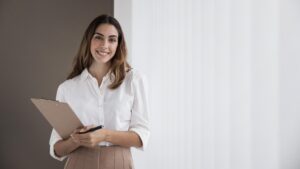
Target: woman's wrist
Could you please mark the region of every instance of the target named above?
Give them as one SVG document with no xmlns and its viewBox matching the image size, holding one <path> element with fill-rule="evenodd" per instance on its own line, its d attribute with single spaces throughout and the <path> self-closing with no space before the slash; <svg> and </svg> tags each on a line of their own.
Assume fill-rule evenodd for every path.
<svg viewBox="0 0 300 169">
<path fill-rule="evenodd" d="M 56 156 L 61 157 L 66 155 L 78 148 L 80 145 L 74 141 L 70 136 L 68 139 L 58 141 L 58 142 L 54 144 L 54 152 Z"/>
<path fill-rule="evenodd" d="M 68 140 L 67 140 L 70 146 L 71 148 L 72 146 L 72 150 L 74 147 L 77 148 L 81 145 L 79 143 L 75 141 L 72 137 L 69 137 Z"/>
<path fill-rule="evenodd" d="M 104 137 L 103 141 L 108 142 L 110 142 L 110 138 L 111 134 L 112 131 L 107 129 L 103 129 Z"/>
</svg>

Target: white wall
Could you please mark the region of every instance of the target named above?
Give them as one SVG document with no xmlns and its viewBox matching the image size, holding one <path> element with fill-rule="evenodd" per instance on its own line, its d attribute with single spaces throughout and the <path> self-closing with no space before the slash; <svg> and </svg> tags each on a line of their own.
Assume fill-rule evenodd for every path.
<svg viewBox="0 0 300 169">
<path fill-rule="evenodd" d="M 288 0 L 286 1 L 282 0 L 280 3 L 280 37 L 279 35 L 280 43 L 279 52 L 280 56 L 279 63 L 279 75 L 280 79 L 279 83 L 280 89 L 280 100 L 279 104 L 280 116 L 280 153 L 281 169 L 296 169 L 300 168 L 300 99 L 300 78 L 299 74 L 300 70 L 300 6 L 300 0 Z"/>
<path fill-rule="evenodd" d="M 132 51 L 132 1 L 130 0 L 123 0 L 125 1 L 119 0 L 114 0 L 114 17 L 120 22 L 124 34 L 127 47 L 128 51 L 128 56 L 129 56 L 128 60 L 131 61 Z"/>
<path fill-rule="evenodd" d="M 152 136 L 148 149 L 144 152 L 134 151 L 134 156 L 136 168 L 189 169 L 295 169 L 300 167 L 300 136 L 299 111 L 300 79 L 298 74 L 300 63 L 299 41 L 300 37 L 300 8 L 299 1 L 293 0 L 212 0 L 134 0 L 130 1 L 116 0 L 115 5 L 120 6 L 130 3 L 130 8 L 117 8 L 121 11 L 131 10 L 131 57 L 133 66 L 148 75 L 150 86 L 150 93 Z"/>
</svg>

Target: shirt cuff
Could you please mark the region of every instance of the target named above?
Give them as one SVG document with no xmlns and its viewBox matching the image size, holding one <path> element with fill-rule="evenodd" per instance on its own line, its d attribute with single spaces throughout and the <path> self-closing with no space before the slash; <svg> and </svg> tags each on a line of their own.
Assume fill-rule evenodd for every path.
<svg viewBox="0 0 300 169">
<path fill-rule="evenodd" d="M 54 144 L 62 139 L 58 139 L 56 140 L 51 142 L 50 145 L 50 155 L 55 159 L 61 161 L 62 161 L 68 156 L 64 156 L 60 157 L 55 154 L 54 148 Z"/>
<path fill-rule="evenodd" d="M 143 130 L 145 129 L 136 128 L 132 128 L 128 130 L 131 131 L 132 131 L 136 133 L 140 138 L 142 142 L 142 146 L 140 147 L 135 147 L 138 149 L 144 151 L 146 148 L 148 144 L 149 136 L 150 138 L 150 132 L 148 131 Z"/>
</svg>

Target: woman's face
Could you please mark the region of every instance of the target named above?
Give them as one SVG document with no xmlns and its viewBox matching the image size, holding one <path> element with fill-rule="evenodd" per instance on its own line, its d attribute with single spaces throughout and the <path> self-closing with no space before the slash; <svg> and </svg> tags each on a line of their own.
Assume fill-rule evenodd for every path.
<svg viewBox="0 0 300 169">
<path fill-rule="evenodd" d="M 100 24 L 96 29 L 91 41 L 90 51 L 93 57 L 95 62 L 102 64 L 105 64 L 109 62 L 115 54 L 118 44 L 118 32 L 116 28 L 113 25 L 109 24 Z"/>
</svg>

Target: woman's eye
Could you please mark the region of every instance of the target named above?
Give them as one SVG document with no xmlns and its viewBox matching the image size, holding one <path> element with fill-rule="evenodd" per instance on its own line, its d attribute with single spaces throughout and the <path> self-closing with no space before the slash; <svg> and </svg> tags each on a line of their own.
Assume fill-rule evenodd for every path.
<svg viewBox="0 0 300 169">
<path fill-rule="evenodd" d="M 111 43 L 116 42 L 116 39 L 109 39 L 109 40 Z"/>
<path fill-rule="evenodd" d="M 95 36 L 95 39 L 101 39 L 101 37 L 99 36 Z"/>
</svg>

